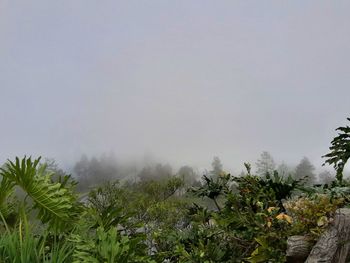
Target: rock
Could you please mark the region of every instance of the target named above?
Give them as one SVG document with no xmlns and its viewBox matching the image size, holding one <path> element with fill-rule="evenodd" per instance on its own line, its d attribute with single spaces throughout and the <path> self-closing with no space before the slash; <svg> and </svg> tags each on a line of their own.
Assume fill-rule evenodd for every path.
<svg viewBox="0 0 350 263">
<path fill-rule="evenodd" d="M 306 236 L 292 236 L 288 238 L 287 243 L 287 250 L 286 254 L 287 258 L 287 262 L 296 263 L 306 262 L 305 261 L 309 255 L 312 248 L 313 244 Z"/>
<path fill-rule="evenodd" d="M 309 256 L 305 262 L 308 263 L 345 263 L 349 254 L 350 248 L 350 208 L 342 208 L 337 210 L 333 222 L 321 236 L 314 247 L 312 249 Z"/>
</svg>

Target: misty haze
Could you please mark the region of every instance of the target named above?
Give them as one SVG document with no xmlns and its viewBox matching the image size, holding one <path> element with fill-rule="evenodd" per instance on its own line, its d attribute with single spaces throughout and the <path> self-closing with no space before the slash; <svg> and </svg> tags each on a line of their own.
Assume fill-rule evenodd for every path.
<svg viewBox="0 0 350 263">
<path fill-rule="evenodd" d="M 338 244 L 350 240 L 350 182 L 350 167 L 347 162 L 350 157 L 350 33 L 350 2 L 344 1 L 190 1 L 34 1 L 0 0 L 0 113 L 1 129 L 0 152 L 0 262 L 30 263 L 41 262 L 200 262 L 349 262 L 349 247 L 336 245 L 334 252 L 321 241 L 335 223 L 340 213 L 348 224 L 328 244 Z M 292 252 L 294 244 L 307 244 L 304 255 Z M 320 248 L 324 254 L 313 252 Z"/>
</svg>

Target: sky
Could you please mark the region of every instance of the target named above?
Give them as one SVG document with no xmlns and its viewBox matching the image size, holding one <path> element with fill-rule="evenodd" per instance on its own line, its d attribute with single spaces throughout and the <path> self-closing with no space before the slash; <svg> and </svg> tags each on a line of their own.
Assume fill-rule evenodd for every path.
<svg viewBox="0 0 350 263">
<path fill-rule="evenodd" d="M 32 155 L 53 158 L 64 166 L 71 165 L 83 154 L 96 155 L 112 151 L 121 158 L 143 158 L 147 156 L 176 166 L 186 164 L 201 168 L 209 167 L 214 156 L 219 156 L 226 170 L 241 171 L 245 161 L 255 163 L 262 151 L 269 151 L 276 161 L 297 164 L 305 155 L 318 167 L 324 162 L 321 156 L 328 152 L 331 140 L 336 135 L 335 128 L 347 124 L 346 118 L 350 116 L 350 1 L 208 1 L 204 0 L 148 1 L 33 0 L 29 1 L 0 0 L 0 163 L 15 156 Z"/>
</svg>

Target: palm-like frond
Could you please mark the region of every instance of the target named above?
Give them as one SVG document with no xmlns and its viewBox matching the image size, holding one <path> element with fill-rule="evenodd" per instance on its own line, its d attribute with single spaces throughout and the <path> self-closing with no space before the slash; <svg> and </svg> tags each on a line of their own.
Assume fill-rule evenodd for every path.
<svg viewBox="0 0 350 263">
<path fill-rule="evenodd" d="M 327 158 L 325 162 L 326 163 L 330 165 L 333 165 L 336 171 L 337 171 L 337 175 L 336 177 L 339 182 L 342 183 L 343 177 L 343 172 L 345 165 L 349 159 L 350 157 L 350 129 L 349 125 L 344 127 L 339 127 L 335 130 L 339 131 L 338 136 L 337 136 L 332 140 L 329 153 L 323 156 L 323 157 Z M 348 121 L 350 121 L 350 118 L 347 118 Z"/>
<path fill-rule="evenodd" d="M 4 168 L 0 168 L 0 175 L 6 180 L 21 187 L 34 202 L 34 208 L 38 208 L 38 215 L 40 220 L 44 223 L 48 223 L 49 227 L 55 230 L 62 229 L 70 223 L 77 215 L 77 208 L 75 205 L 79 206 L 76 200 L 76 196 L 66 188 L 62 187 L 61 183 L 55 183 L 51 181 L 52 173 L 46 171 L 45 165 L 38 167 L 41 158 L 39 158 L 33 161 L 29 158 L 24 157 L 21 161 L 17 157 L 15 162 L 9 161 L 6 163 Z"/>
<path fill-rule="evenodd" d="M 2 177 L 0 183 L 0 213 L 4 216 L 2 217 L 6 218 L 12 213 L 13 209 L 13 205 L 9 200 L 9 199 L 13 193 L 14 186 L 15 184 L 5 177 Z"/>
</svg>

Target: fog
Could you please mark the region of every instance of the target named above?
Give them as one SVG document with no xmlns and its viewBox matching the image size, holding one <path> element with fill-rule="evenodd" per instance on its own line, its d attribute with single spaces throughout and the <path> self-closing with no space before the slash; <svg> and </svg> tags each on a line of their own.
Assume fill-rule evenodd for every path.
<svg viewBox="0 0 350 263">
<path fill-rule="evenodd" d="M 83 154 L 92 157 L 112 152 L 122 161 L 138 160 L 168 163 L 175 167 L 190 165 L 198 169 L 209 169 L 214 156 L 219 156 L 225 169 L 239 173 L 243 168 L 243 162 L 255 163 L 263 151 L 268 151 L 276 161 L 296 165 L 306 155 L 317 168 L 324 162 L 321 156 L 327 153 L 336 128 L 345 124 L 350 112 L 350 21 L 348 1 L 153 1 L 32 1 L 0 0 L 0 119 L 1 123 L 0 150 L 0 163 L 15 156 L 29 155 L 53 158 L 63 167 L 73 167 Z"/>
</svg>

